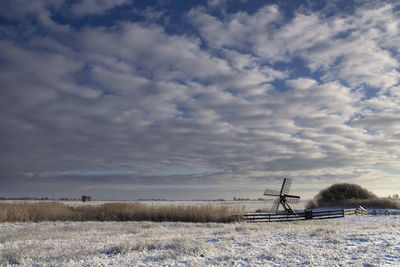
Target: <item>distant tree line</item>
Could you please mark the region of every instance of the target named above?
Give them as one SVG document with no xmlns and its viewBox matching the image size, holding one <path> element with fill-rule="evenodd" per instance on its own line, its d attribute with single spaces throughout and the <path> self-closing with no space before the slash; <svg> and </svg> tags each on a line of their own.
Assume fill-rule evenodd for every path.
<svg viewBox="0 0 400 267">
<path fill-rule="evenodd" d="M 233 197 L 233 201 L 261 201 L 265 199 L 263 198 L 259 198 L 255 199 L 247 198 Z"/>
<path fill-rule="evenodd" d="M 400 198 L 398 194 L 393 194 L 391 197 L 390 195 L 386 198 L 396 200 L 400 200 Z"/>
<path fill-rule="evenodd" d="M 49 200 L 49 198 L 47 197 L 0 197 L 0 200 Z"/>
<path fill-rule="evenodd" d="M 27 201 L 42 201 L 53 200 L 57 200 L 48 197 L 0 197 L 0 200 L 10 200 Z M 63 197 L 56 199 L 60 201 L 75 201 L 80 200 L 82 199 L 72 198 Z"/>
</svg>

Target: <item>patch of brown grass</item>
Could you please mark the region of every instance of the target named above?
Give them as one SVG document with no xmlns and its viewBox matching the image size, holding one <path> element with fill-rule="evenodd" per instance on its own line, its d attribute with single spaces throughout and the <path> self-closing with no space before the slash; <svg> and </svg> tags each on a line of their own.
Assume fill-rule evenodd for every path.
<svg viewBox="0 0 400 267">
<path fill-rule="evenodd" d="M 381 198 L 362 199 L 358 199 L 352 198 L 353 199 L 337 200 L 328 201 L 314 200 L 310 201 L 306 204 L 306 208 L 330 207 L 336 206 L 347 207 L 352 207 L 361 206 L 365 208 L 373 208 L 396 209 L 400 209 L 400 201 L 391 199 Z"/>
<path fill-rule="evenodd" d="M 17 203 L 0 203 L 0 222 L 36 222 L 43 221 L 66 220 L 72 217 L 73 213 L 66 205 L 60 203 L 44 202 L 38 202 L 34 203 L 24 202 L 20 203 L 16 202 Z"/>
<path fill-rule="evenodd" d="M 225 206 L 199 205 L 152 205 L 140 203 L 108 203 L 96 206 L 87 206 L 71 207 L 61 203 L 53 202 L 39 202 L 33 203 L 24 202 L 20 203 L 0 203 L 0 222 L 28 222 L 51 221 L 144 221 L 170 221 L 193 222 L 233 222 L 239 218 L 231 215 L 236 214 L 240 214 L 239 211 L 233 210 Z"/>
</svg>

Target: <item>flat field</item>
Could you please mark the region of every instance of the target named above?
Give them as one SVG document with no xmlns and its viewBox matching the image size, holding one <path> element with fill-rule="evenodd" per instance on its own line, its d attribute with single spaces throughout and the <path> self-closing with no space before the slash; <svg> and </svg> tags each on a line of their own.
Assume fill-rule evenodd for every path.
<svg viewBox="0 0 400 267">
<path fill-rule="evenodd" d="M 329 220 L 276 223 L 201 223 L 141 222 L 51 222 L 29 223 L 0 223 L 0 265 L 37 266 L 206 266 L 253 266 L 257 265 L 274 266 L 400 266 L 400 216 L 381 216 L 373 217 L 368 215 Z"/>
</svg>

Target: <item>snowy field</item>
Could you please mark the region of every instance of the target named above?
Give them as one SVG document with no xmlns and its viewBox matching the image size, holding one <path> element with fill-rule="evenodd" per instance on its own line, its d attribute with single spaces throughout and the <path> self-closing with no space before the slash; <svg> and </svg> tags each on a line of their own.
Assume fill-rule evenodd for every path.
<svg viewBox="0 0 400 267">
<path fill-rule="evenodd" d="M 181 223 L 123 222 L 54 222 L 32 223 L 8 223 L 0 224 L 0 265 L 37 266 L 206 266 L 252 266 L 256 265 L 277 266 L 400 266 L 400 216 L 358 216 L 354 216 L 332 220 L 308 221 L 277 223 L 237 223 L 233 224 L 197 223 Z"/>
</svg>

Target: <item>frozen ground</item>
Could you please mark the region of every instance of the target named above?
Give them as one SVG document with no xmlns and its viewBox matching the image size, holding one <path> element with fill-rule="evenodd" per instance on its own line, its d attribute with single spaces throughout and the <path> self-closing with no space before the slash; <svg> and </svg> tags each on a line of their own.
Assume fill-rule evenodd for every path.
<svg viewBox="0 0 400 267">
<path fill-rule="evenodd" d="M 354 217 L 331 220 L 291 222 L 281 224 L 277 223 L 247 223 L 225 224 L 126 222 L 59 222 L 29 223 L 10 223 L 0 224 L 0 265 L 45 266 L 200 266 L 208 265 L 241 266 L 263 265 L 268 266 L 386 266 L 400 266 L 400 216 Z"/>
</svg>

